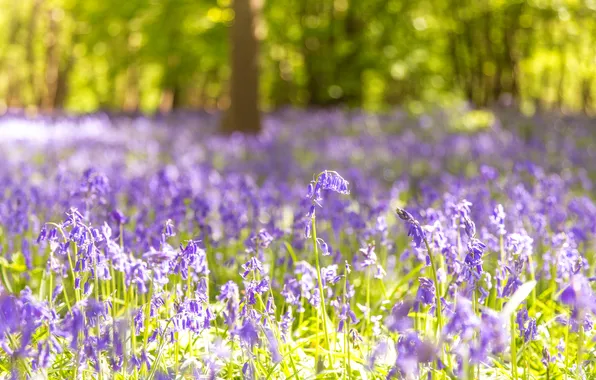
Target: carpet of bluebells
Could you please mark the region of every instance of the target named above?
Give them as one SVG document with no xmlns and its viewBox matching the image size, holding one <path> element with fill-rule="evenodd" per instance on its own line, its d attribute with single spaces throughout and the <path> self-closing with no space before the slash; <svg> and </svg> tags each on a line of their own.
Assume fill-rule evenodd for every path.
<svg viewBox="0 0 596 380">
<path fill-rule="evenodd" d="M 596 377 L 594 330 L 596 262 L 596 205 L 593 184 L 596 179 L 596 135 L 593 119 L 547 115 L 526 118 L 503 109 L 478 128 L 462 128 L 471 120 L 464 111 L 438 111 L 418 117 L 396 112 L 380 116 L 355 112 L 286 110 L 266 116 L 264 130 L 259 136 L 219 136 L 217 116 L 181 113 L 155 118 L 102 115 L 29 119 L 5 114 L 0 126 L 0 378 L 103 379 L 431 379 L 580 379 Z"/>
</svg>

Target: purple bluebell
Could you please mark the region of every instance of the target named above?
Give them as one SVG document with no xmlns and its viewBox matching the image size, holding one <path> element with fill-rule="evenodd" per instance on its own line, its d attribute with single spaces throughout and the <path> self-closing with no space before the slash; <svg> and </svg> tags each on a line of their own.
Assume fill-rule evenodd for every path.
<svg viewBox="0 0 596 380">
<path fill-rule="evenodd" d="M 418 279 L 420 284 L 418 290 L 416 297 L 417 302 L 424 305 L 433 305 L 435 302 L 435 285 L 432 280 L 424 277 L 421 277 Z"/>
<path fill-rule="evenodd" d="M 331 254 L 330 251 L 330 250 L 326 242 L 321 238 L 317 238 L 317 244 L 319 248 L 322 255 L 324 256 L 328 256 Z"/>
<path fill-rule="evenodd" d="M 496 230 L 498 235 L 502 236 L 506 235 L 505 220 L 506 216 L 503 205 L 498 204 L 495 208 L 490 218 L 491 223 Z"/>
<path fill-rule="evenodd" d="M 357 324 L 359 321 L 355 314 L 352 310 L 349 302 L 348 302 L 341 304 L 341 310 L 339 314 L 339 322 L 337 331 L 341 333 L 342 332 L 344 331 L 345 322 L 349 320 L 349 324 L 353 325 Z"/>
<path fill-rule="evenodd" d="M 265 328 L 264 330 L 268 343 L 268 347 L 273 363 L 278 363 L 282 361 L 282 356 L 279 347 L 279 343 L 273 331 L 269 328 Z"/>
<path fill-rule="evenodd" d="M 251 349 L 260 342 L 258 331 L 254 323 L 250 319 L 245 319 L 242 326 L 236 328 L 233 333 L 238 336 L 241 342 Z"/>
<path fill-rule="evenodd" d="M 223 313 L 224 319 L 226 323 L 230 328 L 234 327 L 236 322 L 238 318 L 239 309 L 239 295 L 238 286 L 233 281 L 229 281 L 221 287 L 221 291 L 217 298 L 220 301 L 226 301 L 226 308 Z"/>
<path fill-rule="evenodd" d="M 478 363 L 486 362 L 488 360 L 488 356 L 491 355 L 502 353 L 509 344 L 510 340 L 509 334 L 504 322 L 500 315 L 493 311 L 486 308 L 482 313 L 481 322 L 481 327 L 476 341 L 471 345 L 470 352 L 470 357 L 473 362 Z"/>
<path fill-rule="evenodd" d="M 537 339 L 537 330 L 536 319 L 528 317 L 528 311 L 526 308 L 522 308 L 517 312 L 516 320 L 520 334 L 520 336 L 526 344 Z"/>
<path fill-rule="evenodd" d="M 387 379 L 398 377 L 408 378 L 414 376 L 418 371 L 418 365 L 432 362 L 436 357 L 436 348 L 433 343 L 425 339 L 421 339 L 416 332 L 409 332 L 399 337 L 396 346 L 397 358 L 394 366 L 387 375 Z"/>
<path fill-rule="evenodd" d="M 243 273 L 241 274 L 242 278 L 246 279 L 248 275 L 252 273 L 257 274 L 261 274 L 265 271 L 261 262 L 257 257 L 253 256 L 246 262 L 246 263 L 242 265 Z"/>
<path fill-rule="evenodd" d="M 425 234 L 420 224 L 410 213 L 403 209 L 397 207 L 396 212 L 399 217 L 407 223 L 409 227 L 408 236 L 412 237 L 416 247 L 421 247 L 423 242 L 425 238 Z"/>
<path fill-rule="evenodd" d="M 413 326 L 413 320 L 409 316 L 410 310 L 414 307 L 414 302 L 411 300 L 405 300 L 395 304 L 392 308 L 390 314 L 385 318 L 385 323 L 389 331 L 394 332 L 403 332 L 409 329 Z"/>
</svg>

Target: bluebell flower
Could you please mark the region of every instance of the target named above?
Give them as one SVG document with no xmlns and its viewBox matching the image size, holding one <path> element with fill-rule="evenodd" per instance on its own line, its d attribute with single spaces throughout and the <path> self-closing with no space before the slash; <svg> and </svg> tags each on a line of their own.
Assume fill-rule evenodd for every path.
<svg viewBox="0 0 596 380">
<path fill-rule="evenodd" d="M 336 172 L 326 170 L 319 175 L 318 180 L 315 186 L 315 193 L 317 187 L 324 190 L 330 190 L 342 194 L 349 194 L 349 183 Z"/>
<path fill-rule="evenodd" d="M 248 303 L 248 304 L 252 305 L 256 304 L 256 299 L 257 295 L 261 295 L 269 290 L 269 278 L 265 278 L 259 281 L 251 281 L 245 282 L 245 297 Z"/>
<path fill-rule="evenodd" d="M 46 225 L 44 223 L 36 241 L 38 244 L 43 241 L 46 240 L 48 234 L 47 231 Z"/>
<path fill-rule="evenodd" d="M 464 229 L 469 239 L 475 238 L 476 234 L 476 228 L 475 224 L 470 218 L 466 217 L 467 218 L 463 219 L 464 225 Z"/>
<path fill-rule="evenodd" d="M 271 354 L 271 359 L 273 363 L 277 363 L 281 362 L 283 358 L 282 357 L 279 347 L 279 343 L 273 332 L 270 328 L 265 328 L 264 331 L 267 338 L 268 344 L 269 353 Z"/>
<path fill-rule="evenodd" d="M 258 332 L 255 326 L 254 322 L 248 319 L 245 319 L 241 327 L 236 328 L 233 333 L 238 336 L 241 342 L 251 349 L 257 344 L 259 343 L 259 337 Z"/>
<path fill-rule="evenodd" d="M 305 239 L 307 239 L 311 237 L 311 221 L 309 220 L 308 219 L 305 223 L 304 231 L 304 235 L 303 235 Z"/>
<path fill-rule="evenodd" d="M 526 262 L 533 252 L 533 245 L 534 241 L 526 232 L 522 230 L 521 233 L 512 233 L 507 235 L 506 242 L 506 249 L 513 259 L 518 259 Z"/>
<path fill-rule="evenodd" d="M 339 314 L 339 322 L 337 331 L 339 332 L 343 332 L 345 323 L 349 318 L 351 324 L 353 325 L 358 323 L 359 321 L 355 314 L 352 310 L 349 302 L 345 302 L 345 303 L 341 305 L 341 310 Z"/>
<path fill-rule="evenodd" d="M 257 234 L 252 233 L 245 243 L 246 248 L 249 253 L 268 248 L 271 243 L 272 243 L 274 239 L 272 235 L 265 229 L 261 229 Z"/>
<path fill-rule="evenodd" d="M 306 218 L 310 219 L 314 217 L 316 212 L 316 208 L 314 204 L 312 204 L 309 208 L 309 210 L 306 215 Z"/>
<path fill-rule="evenodd" d="M 551 363 L 555 361 L 555 358 L 553 358 L 549 351 L 545 346 L 542 351 L 542 355 L 541 362 L 543 365 L 544 366 L 548 368 L 548 367 Z"/>
<path fill-rule="evenodd" d="M 302 292 L 300 283 L 296 278 L 291 278 L 284 282 L 283 290 L 282 288 L 281 294 L 289 305 L 293 305 L 298 308 L 298 312 L 302 312 L 304 310 L 302 304 Z"/>
<path fill-rule="evenodd" d="M 399 336 L 396 346 L 397 356 L 395 366 L 388 372 L 387 379 L 388 379 L 400 376 L 406 378 L 410 377 L 417 373 L 419 364 L 431 363 L 436 357 L 436 348 L 434 344 L 425 339 L 421 339 L 416 332 L 409 332 Z"/>
<path fill-rule="evenodd" d="M 170 219 L 168 219 L 165 224 L 164 231 L 164 236 L 167 238 L 175 236 L 176 234 L 174 230 L 174 228 L 173 221 Z"/>
<path fill-rule="evenodd" d="M 517 289 L 523 284 L 521 277 L 523 273 L 524 265 L 522 261 L 518 260 L 513 262 L 509 265 L 505 266 L 505 270 L 507 271 L 508 275 L 507 281 L 505 285 L 502 290 L 502 296 L 512 296 Z"/>
<path fill-rule="evenodd" d="M 111 215 L 112 217 L 116 222 L 118 226 L 125 224 L 127 222 L 127 218 L 126 217 L 120 210 L 116 209 L 114 209 Z"/>
<path fill-rule="evenodd" d="M 319 247 L 323 256 L 328 256 L 331 254 L 328 246 L 326 242 L 321 238 L 317 238 L 317 244 Z"/>
<path fill-rule="evenodd" d="M 290 306 L 289 306 L 286 313 L 281 317 L 281 321 L 279 322 L 279 326 L 282 339 L 282 341 L 287 342 L 289 335 L 290 337 L 292 325 L 294 320 L 292 307 Z"/>
<path fill-rule="evenodd" d="M 254 273 L 262 274 L 264 271 L 264 269 L 261 262 L 257 257 L 253 256 L 246 262 L 246 263 L 242 265 L 242 269 L 245 271 L 240 275 L 244 278 L 246 278 L 249 274 Z"/>
<path fill-rule="evenodd" d="M 476 341 L 471 345 L 470 354 L 471 360 L 476 363 L 487 362 L 489 354 L 497 354 L 503 352 L 510 342 L 508 331 L 501 316 L 495 312 L 489 309 L 485 309 L 482 313 L 481 324 L 479 331 L 479 335 Z"/>
<path fill-rule="evenodd" d="M 394 332 L 403 332 L 409 329 L 413 326 L 412 318 L 410 318 L 408 314 L 414 305 L 414 302 L 410 300 L 406 300 L 397 303 L 392 307 L 391 312 L 387 318 L 385 319 L 385 323 L 389 331 Z"/>
<path fill-rule="evenodd" d="M 409 225 L 408 236 L 413 238 L 414 243 L 417 248 L 420 248 L 425 238 L 425 236 L 424 232 L 421 227 L 418 223 L 413 223 Z"/>
<path fill-rule="evenodd" d="M 425 238 L 425 234 L 420 224 L 410 213 L 403 209 L 397 207 L 396 211 L 397 215 L 409 225 L 408 236 L 412 237 L 416 247 L 421 247 L 423 242 Z"/>
<path fill-rule="evenodd" d="M 319 288 L 314 288 L 310 294 L 309 295 L 308 301 L 313 307 L 317 308 L 320 306 L 321 300 L 321 294 Z"/>
<path fill-rule="evenodd" d="M 316 181 L 312 181 L 308 186 L 306 197 L 311 200 L 311 206 L 307 215 L 314 216 L 314 212 L 313 205 L 320 205 L 322 201 L 322 190 L 327 190 L 346 195 L 350 193 L 349 188 L 349 183 L 335 171 L 329 171 L 325 170 L 317 176 Z"/>
<path fill-rule="evenodd" d="M 424 277 L 420 277 L 419 280 L 420 285 L 418 289 L 416 300 L 420 303 L 426 305 L 434 305 L 436 296 L 435 287 L 433 281 L 429 279 Z"/>
<path fill-rule="evenodd" d="M 459 335 L 463 341 L 470 340 L 473 336 L 474 332 L 481 322 L 477 315 L 474 312 L 471 301 L 460 296 L 456 301 L 455 308 L 443 330 L 443 337 L 451 337 Z"/>
<path fill-rule="evenodd" d="M 492 215 L 490 217 L 491 224 L 495 227 L 499 236 L 502 236 L 506 235 L 505 221 L 506 215 L 503 206 L 499 203 L 495 208 Z"/>
<path fill-rule="evenodd" d="M 333 264 L 326 267 L 321 268 L 321 276 L 323 283 L 325 289 L 329 286 L 336 284 L 343 277 L 339 275 L 338 274 L 338 266 L 337 264 Z"/>
<path fill-rule="evenodd" d="M 473 237 L 468 243 L 468 252 L 465 257 L 464 262 L 464 266 L 461 272 L 462 279 L 468 283 L 471 289 L 475 288 L 477 283 L 481 278 L 483 271 L 483 262 L 482 258 L 486 245 L 477 239 Z"/>
<path fill-rule="evenodd" d="M 254 367 L 251 362 L 246 362 L 242 367 L 242 371 L 243 377 L 244 379 L 251 380 L 255 379 L 255 371 Z"/>
<path fill-rule="evenodd" d="M 526 344 L 537 339 L 537 332 L 536 319 L 528 317 L 528 310 L 525 308 L 523 308 L 518 311 L 516 318 L 520 334 L 520 336 Z"/>
</svg>

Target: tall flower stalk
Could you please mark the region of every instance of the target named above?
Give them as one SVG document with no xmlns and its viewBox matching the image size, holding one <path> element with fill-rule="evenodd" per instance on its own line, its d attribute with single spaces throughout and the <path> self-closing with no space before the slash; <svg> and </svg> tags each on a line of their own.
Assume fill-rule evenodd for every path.
<svg viewBox="0 0 596 380">
<path fill-rule="evenodd" d="M 328 190 L 347 195 L 349 192 L 349 183 L 344 179 L 335 171 L 323 171 L 309 184 L 307 192 L 307 197 L 312 201 L 307 216 L 310 219 L 306 221 L 305 233 L 305 238 L 311 237 L 313 245 L 315 257 L 315 265 L 317 273 L 317 280 L 320 299 L 321 315 L 326 346 L 329 353 L 329 364 L 332 365 L 331 347 L 327 322 L 326 303 L 322 279 L 319 252 L 319 245 L 323 255 L 329 255 L 328 245 L 321 238 L 317 238 L 316 223 L 316 206 L 322 207 L 321 203 L 323 199 L 322 194 L 322 190 Z"/>
<path fill-rule="evenodd" d="M 412 237 L 416 246 L 420 247 L 423 241 L 427 250 L 429 257 L 432 278 L 434 283 L 435 297 L 435 314 L 437 319 L 436 336 L 439 335 L 443 325 L 442 318 L 441 296 L 437 273 L 437 265 L 431 247 L 419 222 L 408 212 L 398 207 L 396 210 L 397 215 L 409 225 L 408 236 Z"/>
</svg>

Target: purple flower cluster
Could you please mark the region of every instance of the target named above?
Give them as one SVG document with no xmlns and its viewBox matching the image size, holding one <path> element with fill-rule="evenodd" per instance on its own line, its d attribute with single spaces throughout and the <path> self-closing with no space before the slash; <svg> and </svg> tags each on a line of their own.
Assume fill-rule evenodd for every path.
<svg viewBox="0 0 596 380">
<path fill-rule="evenodd" d="M 43 128 L 97 125 L 104 133 L 90 137 L 75 133 L 68 139 L 0 144 L 0 378 L 66 377 L 71 378 L 288 378 L 343 377 L 396 378 L 473 378 L 476 374 L 525 378 L 580 376 L 593 370 L 596 299 L 593 290 L 596 243 L 596 204 L 592 195 L 595 165 L 591 125 L 577 119 L 531 120 L 501 110 L 493 127 L 469 133 L 451 133 L 448 128 L 420 129 L 413 117 L 397 112 L 380 116 L 326 111 L 306 113 L 288 109 L 266 117 L 264 132 L 258 136 L 221 136 L 215 132 L 216 120 L 210 116 L 100 119 L 96 116 L 56 119 Z M 530 121 L 543 123 L 542 135 L 528 141 L 520 133 Z M 304 192 L 304 181 L 325 167 L 338 169 L 317 174 Z M 452 115 L 447 112 L 424 116 L 449 122 Z M 575 128 L 573 136 L 561 133 L 561 124 Z M 26 128 L 44 122 L 19 120 Z"/>
</svg>

